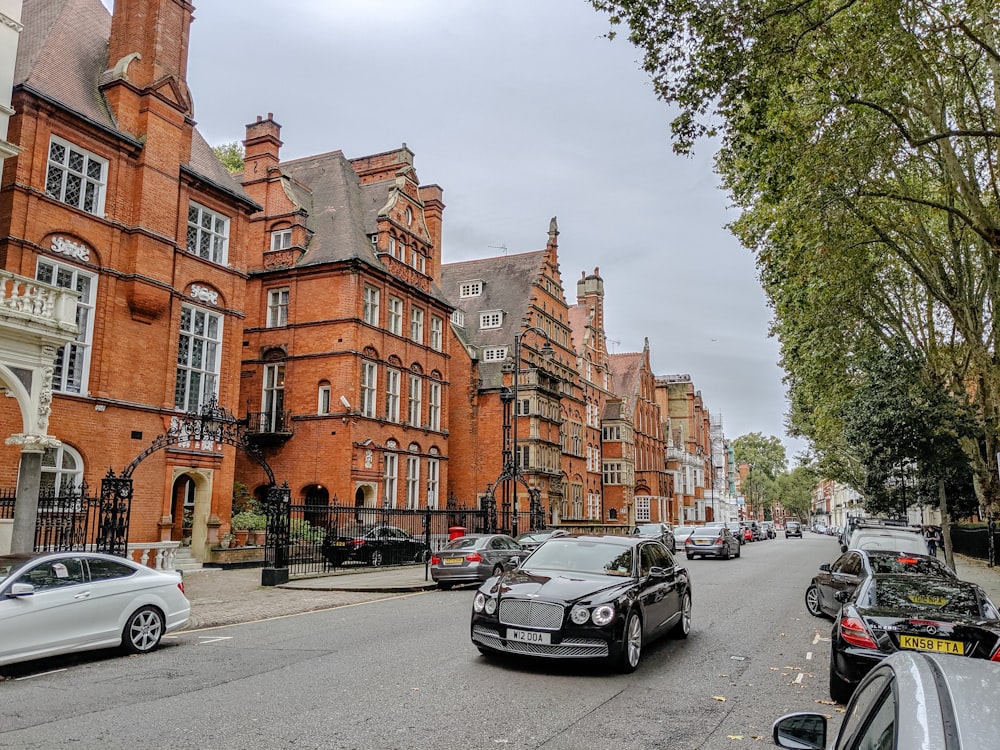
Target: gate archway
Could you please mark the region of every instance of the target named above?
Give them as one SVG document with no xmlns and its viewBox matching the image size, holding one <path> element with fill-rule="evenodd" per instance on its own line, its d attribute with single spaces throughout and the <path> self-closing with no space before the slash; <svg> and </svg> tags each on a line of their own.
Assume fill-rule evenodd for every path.
<svg viewBox="0 0 1000 750">
<path fill-rule="evenodd" d="M 282 510 L 271 508 L 272 503 L 282 503 L 287 509 L 289 498 L 287 483 L 281 488 L 277 487 L 273 473 L 260 448 L 248 439 L 245 421 L 236 419 L 232 413 L 219 405 L 216 397 L 212 396 L 199 410 L 172 417 L 169 428 L 158 436 L 117 475 L 111 468 L 102 481 L 100 501 L 99 524 L 94 547 L 100 551 L 122 556 L 126 555 L 133 489 L 132 474 L 142 461 L 157 451 L 176 445 L 193 444 L 210 447 L 217 443 L 227 444 L 242 450 L 263 469 L 269 480 L 265 511 L 268 517 L 268 547 L 282 542 L 280 531 L 284 527 L 284 542 L 287 546 L 288 524 L 272 518 Z M 265 558 L 270 562 L 280 556 L 269 549 Z M 191 477 L 197 487 L 199 478 Z"/>
</svg>

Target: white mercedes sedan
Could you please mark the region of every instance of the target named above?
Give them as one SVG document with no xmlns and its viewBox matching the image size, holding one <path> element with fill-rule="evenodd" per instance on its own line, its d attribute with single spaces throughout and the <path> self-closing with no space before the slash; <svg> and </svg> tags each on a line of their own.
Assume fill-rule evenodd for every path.
<svg viewBox="0 0 1000 750">
<path fill-rule="evenodd" d="M 0 555 L 0 665 L 69 653 L 120 646 L 130 653 L 144 653 L 156 648 L 164 634 L 180 629 L 187 623 L 190 613 L 190 604 L 184 593 L 181 573 L 171 571 L 158 571 L 117 556 L 85 552 L 44 552 L 40 553 Z"/>
</svg>

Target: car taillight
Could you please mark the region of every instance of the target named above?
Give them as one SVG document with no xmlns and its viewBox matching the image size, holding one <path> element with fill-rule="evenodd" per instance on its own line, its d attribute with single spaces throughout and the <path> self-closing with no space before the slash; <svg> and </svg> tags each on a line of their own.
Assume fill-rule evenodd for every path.
<svg viewBox="0 0 1000 750">
<path fill-rule="evenodd" d="M 918 560 L 914 558 L 908 557 L 899 557 L 896 562 L 906 565 L 917 564 Z"/>
<path fill-rule="evenodd" d="M 483 558 L 479 553 L 474 552 L 466 555 L 466 560 L 469 562 L 481 562 Z"/>
<path fill-rule="evenodd" d="M 361 546 L 365 543 L 365 539 L 361 538 L 356 538 L 352 540 L 351 539 L 350 544 L 356 547 Z"/>
<path fill-rule="evenodd" d="M 996 651 L 994 653 L 991 658 L 991 661 L 996 662 L 1000 662 L 1000 647 L 998 647 Z"/>
<path fill-rule="evenodd" d="M 432 565 L 436 565 L 440 564 L 441 560 L 440 556 L 434 555 L 431 558 L 431 563 Z"/>
<path fill-rule="evenodd" d="M 854 617 L 843 617 L 840 622 L 841 634 L 844 640 L 852 645 L 865 648 L 878 649 L 876 642 L 869 634 L 867 629 L 862 621 Z"/>
<path fill-rule="evenodd" d="M 177 586 L 181 593 L 184 594 L 185 592 L 183 581 L 179 581 L 181 582 L 178 582 Z"/>
</svg>

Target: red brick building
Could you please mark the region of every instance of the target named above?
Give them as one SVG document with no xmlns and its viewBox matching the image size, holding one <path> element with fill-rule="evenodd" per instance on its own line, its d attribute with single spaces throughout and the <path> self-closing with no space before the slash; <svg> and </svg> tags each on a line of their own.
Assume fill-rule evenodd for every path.
<svg viewBox="0 0 1000 750">
<path fill-rule="evenodd" d="M 192 96 L 185 81 L 188 35 L 194 6 L 184 0 L 117 0 L 113 17 L 98 0 L 24 0 L 8 137 L 21 151 L 4 162 L 0 196 L 0 262 L 5 270 L 79 292 L 78 339 L 59 350 L 52 373 L 50 434 L 62 441 L 44 451 L 41 485 L 61 487 L 85 481 L 95 488 L 109 468 L 120 471 L 184 412 L 197 410 L 213 398 L 233 411 L 238 399 L 245 285 L 247 217 L 259 208 L 222 166 L 194 126 Z M 180 538 L 184 508 L 193 514 L 194 548 L 205 549 L 228 518 L 233 481 L 233 447 L 219 444 L 178 443 L 152 454 L 136 468 L 131 538 L 145 540 Z M 16 481 L 17 447 L 0 446 L 0 481 L 9 487 Z M 6 399 L 0 409 L 5 436 L 17 431 L 19 419 Z"/>
<path fill-rule="evenodd" d="M 284 162 L 280 160 L 280 127 L 269 114 L 246 127 L 243 189 L 265 209 L 253 216 L 249 224 L 246 320 L 241 353 L 241 400 L 250 416 L 250 428 L 278 479 L 290 482 L 293 502 L 401 508 L 444 507 L 449 458 L 450 336 L 447 325 L 452 309 L 440 289 L 442 192 L 436 185 L 421 186 L 413 164 L 413 153 L 406 148 L 350 160 L 340 150 Z M 245 456 L 239 459 L 239 477 L 259 492 L 265 481 L 264 473 Z"/>
<path fill-rule="evenodd" d="M 620 430 L 609 417 L 604 421 L 605 479 L 605 491 L 608 492 L 608 464 L 613 464 L 612 445 L 620 440 L 630 442 L 633 459 L 634 480 L 633 484 L 634 522 L 656 522 L 679 523 L 679 516 L 673 493 L 671 477 L 667 470 L 666 443 L 662 430 L 664 422 L 659 405 L 656 400 L 656 380 L 651 368 L 649 342 L 646 338 L 642 352 L 613 354 L 609 357 L 615 390 L 620 393 L 623 413 L 630 415 L 629 425 L 622 424 Z"/>
</svg>

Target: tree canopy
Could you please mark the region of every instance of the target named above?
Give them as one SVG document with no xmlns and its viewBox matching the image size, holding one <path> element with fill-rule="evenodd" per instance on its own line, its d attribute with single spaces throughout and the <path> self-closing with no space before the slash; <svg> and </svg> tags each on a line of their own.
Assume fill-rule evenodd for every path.
<svg viewBox="0 0 1000 750">
<path fill-rule="evenodd" d="M 996 509 L 1000 376 L 996 353 L 1000 327 L 994 313 L 1000 298 L 1000 186 L 996 169 L 1000 134 L 1000 60 L 996 0 L 736 0 L 591 0 L 596 9 L 609 13 L 611 34 L 626 27 L 629 40 L 641 49 L 657 95 L 676 108 L 671 130 L 676 151 L 689 154 L 704 136 L 717 137 L 716 167 L 741 215 L 730 228 L 756 256 L 761 282 L 774 308 L 773 332 L 779 337 L 791 401 L 790 428 L 812 440 L 823 469 L 853 483 L 863 475 L 858 448 L 845 429 L 845 410 L 863 377 L 864 352 L 901 343 L 917 353 L 931 383 L 965 402 L 979 439 L 962 439 L 963 459 L 973 471 L 985 503 Z"/>
<path fill-rule="evenodd" d="M 237 173 L 243 171 L 245 162 L 244 148 L 239 141 L 234 141 L 211 147 L 213 151 L 230 173 Z"/>
</svg>

